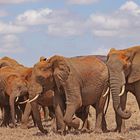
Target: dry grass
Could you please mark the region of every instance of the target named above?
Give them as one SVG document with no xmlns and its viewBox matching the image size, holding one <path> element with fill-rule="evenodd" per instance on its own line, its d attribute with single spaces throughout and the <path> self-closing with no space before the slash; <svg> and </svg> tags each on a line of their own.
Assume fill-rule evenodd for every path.
<svg viewBox="0 0 140 140">
<path fill-rule="evenodd" d="M 0 128 L 0 140 L 45 140 L 43 139 L 52 140 L 82 140 L 80 139 L 89 140 L 140 140 L 140 112 L 137 105 L 135 98 L 133 95 L 129 94 L 128 99 L 127 105 L 127 109 L 130 109 L 132 113 L 132 117 L 128 120 L 126 122 L 126 126 L 128 130 L 128 132 L 124 134 L 112 132 L 100 134 L 90 133 L 92 134 L 78 134 L 76 135 L 72 134 L 68 134 L 65 136 L 61 136 L 57 134 L 55 134 L 51 131 L 47 136 L 41 133 L 38 129 L 39 128 L 32 128 L 25 130 L 22 129 L 18 127 L 19 128 L 10 129 L 12 128 Z M 115 126 L 114 112 L 112 108 L 112 102 L 111 100 L 109 107 L 106 118 L 107 118 L 108 129 L 112 129 L 116 127 Z M 93 117 L 89 119 L 92 123 L 94 128 L 95 118 L 95 113 L 93 110 Z"/>
</svg>

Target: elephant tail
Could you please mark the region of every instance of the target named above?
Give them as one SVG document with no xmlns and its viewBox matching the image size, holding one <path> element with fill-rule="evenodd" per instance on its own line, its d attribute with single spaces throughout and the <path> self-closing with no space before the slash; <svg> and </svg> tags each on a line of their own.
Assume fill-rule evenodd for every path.
<svg viewBox="0 0 140 140">
<path fill-rule="evenodd" d="M 106 108 L 104 112 L 104 115 L 106 115 L 108 107 L 109 107 L 110 95 L 110 91 L 107 97 L 107 101 Z"/>
</svg>

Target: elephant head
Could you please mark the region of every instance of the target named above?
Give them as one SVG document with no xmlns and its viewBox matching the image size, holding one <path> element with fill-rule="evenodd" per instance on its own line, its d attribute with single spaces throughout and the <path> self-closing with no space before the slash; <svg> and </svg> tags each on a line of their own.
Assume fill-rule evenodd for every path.
<svg viewBox="0 0 140 140">
<path fill-rule="evenodd" d="M 27 85 L 27 81 L 18 75 L 16 74 L 12 74 L 8 76 L 6 80 L 7 84 L 6 93 L 10 95 L 13 94 L 15 95 L 15 97 L 26 94 L 28 91 Z"/>
<path fill-rule="evenodd" d="M 130 111 L 122 111 L 122 109 L 120 103 L 120 96 L 122 96 L 125 90 L 125 84 L 128 83 L 132 83 L 137 81 L 140 80 L 140 59 L 140 46 L 136 47 L 134 47 L 127 49 L 123 50 L 119 50 L 111 49 L 108 55 L 107 65 L 108 67 L 110 78 L 110 86 L 113 99 L 113 105 L 115 110 L 122 118 L 127 119 L 131 116 L 131 115 Z"/>
<path fill-rule="evenodd" d="M 60 56 L 54 56 L 48 60 L 44 59 L 42 61 L 42 59 L 36 64 L 35 64 L 32 72 L 31 81 L 32 84 L 30 84 L 30 92 L 31 90 L 38 91 L 35 93 L 41 93 L 49 90 L 53 90 L 57 87 L 58 91 L 59 90 L 61 85 L 63 85 L 68 78 L 70 71 L 70 69 L 67 63 L 65 58 Z M 39 87 L 42 86 L 42 88 Z M 40 92 L 39 90 L 40 88 Z"/>
</svg>

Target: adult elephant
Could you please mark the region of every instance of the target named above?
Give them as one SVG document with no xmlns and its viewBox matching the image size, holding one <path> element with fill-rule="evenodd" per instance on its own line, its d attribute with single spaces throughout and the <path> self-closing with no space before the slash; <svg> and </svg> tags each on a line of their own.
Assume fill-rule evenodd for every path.
<svg viewBox="0 0 140 140">
<path fill-rule="evenodd" d="M 3 118 L 1 126 L 7 126 L 9 123 L 11 118 L 10 118 L 11 116 L 9 115 L 10 113 L 9 101 L 9 97 L 5 95 L 6 94 L 2 91 L 0 91 L 0 106 L 2 109 Z M 0 69 L 7 66 L 13 67 L 17 68 L 15 67 L 23 66 L 20 64 L 15 60 L 9 57 L 3 57 L 1 58 L 0 59 Z M 1 87 L 0 87 L 1 90 L 3 88 Z"/>
<path fill-rule="evenodd" d="M 61 131 L 62 133 L 65 129 L 65 124 L 74 127 L 75 123 L 72 118 L 75 113 L 80 107 L 85 106 L 91 105 L 95 107 L 96 111 L 96 118 L 95 131 L 98 132 L 102 132 L 102 124 L 104 123 L 106 128 L 106 124 L 103 111 L 106 98 L 106 97 L 101 96 L 107 91 L 108 87 L 108 70 L 106 64 L 100 60 L 93 56 L 84 56 L 79 57 L 67 58 L 60 56 L 54 56 L 49 59 L 45 61 L 37 62 L 39 63 L 35 64 L 32 72 L 31 81 L 32 81 L 29 87 L 29 91 L 33 94 L 29 94 L 31 100 L 33 98 L 40 93 L 43 91 L 53 90 L 55 94 L 54 95 L 55 102 L 54 105 L 56 117 L 57 125 L 57 129 Z M 47 132 L 41 127 L 39 120 L 39 116 L 35 119 L 38 119 L 37 124 L 38 122 L 38 126 L 42 129 L 40 129 L 43 133 Z M 65 113 L 62 111 L 66 105 L 66 109 Z M 34 102 L 30 103 L 33 107 L 34 103 Z M 63 99 L 65 100 L 65 104 L 63 103 Z"/>
<path fill-rule="evenodd" d="M 24 67 L 22 71 L 21 66 L 18 71 L 18 67 L 14 68 L 13 67 L 5 66 L 0 69 L 0 95 L 3 96 L 5 103 L 4 102 L 3 106 L 4 104 L 5 112 L 7 112 L 7 109 L 5 107 L 7 107 L 7 105 L 10 105 L 10 108 L 12 120 L 12 125 L 10 126 L 16 126 L 15 117 L 15 101 L 16 97 L 26 95 L 28 91 L 27 82 L 25 74 L 29 69 L 25 70 Z"/>
<path fill-rule="evenodd" d="M 128 119 L 131 115 L 130 111 L 126 111 L 120 112 L 120 110 L 125 110 L 127 94 L 128 91 L 132 92 L 135 96 L 139 107 L 140 108 L 140 66 L 140 46 L 135 46 L 137 47 L 132 47 L 127 49 L 121 50 L 111 49 L 108 55 L 107 65 L 109 70 L 110 80 L 110 85 L 111 91 L 113 98 L 113 103 L 114 109 L 116 113 L 116 120 L 117 124 L 116 131 L 122 132 L 120 131 L 125 131 L 125 128 L 124 121 L 122 121 L 122 117 L 123 119 L 125 118 L 124 114 L 128 114 Z"/>
</svg>

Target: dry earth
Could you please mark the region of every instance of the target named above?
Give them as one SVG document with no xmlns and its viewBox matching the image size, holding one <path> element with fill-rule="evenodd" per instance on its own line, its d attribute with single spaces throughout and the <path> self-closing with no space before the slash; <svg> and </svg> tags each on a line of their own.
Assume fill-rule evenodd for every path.
<svg viewBox="0 0 140 140">
<path fill-rule="evenodd" d="M 38 129 L 39 128 L 32 128 L 25 130 L 22 129 L 18 127 L 19 128 L 10 129 L 12 128 L 0 128 L 0 140 L 46 140 L 83 140 L 81 139 L 86 140 L 140 140 L 140 112 L 134 96 L 131 94 L 128 95 L 127 109 L 130 109 L 132 113 L 132 117 L 128 120 L 126 121 L 126 125 L 128 132 L 124 134 L 120 133 L 111 132 L 107 133 L 100 134 L 96 134 L 93 132 L 89 134 L 78 134 L 76 135 L 72 134 L 68 134 L 65 136 L 61 136 L 57 134 L 55 134 L 51 131 L 47 136 L 41 133 Z M 109 131 L 110 130 L 116 127 L 115 126 L 114 112 L 112 108 L 112 102 L 111 100 L 109 107 L 106 117 L 108 126 Z M 92 118 L 90 118 L 90 122 L 92 122 L 94 128 L 95 118 L 95 113 L 93 109 L 92 112 Z"/>
</svg>

